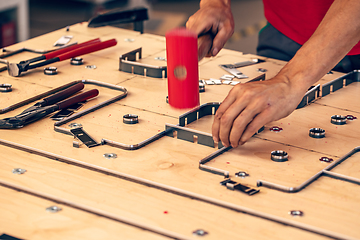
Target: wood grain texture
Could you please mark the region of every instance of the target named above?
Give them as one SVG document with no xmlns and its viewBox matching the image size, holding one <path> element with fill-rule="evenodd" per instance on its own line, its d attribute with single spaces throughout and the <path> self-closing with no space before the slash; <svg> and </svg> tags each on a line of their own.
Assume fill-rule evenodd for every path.
<svg viewBox="0 0 360 240">
<path fill-rule="evenodd" d="M 359 83 L 353 83 L 296 111 L 286 118 L 266 125 L 264 131 L 244 145 L 229 151 L 211 161 L 206 165 L 229 171 L 232 179 L 247 186 L 260 189 L 260 193 L 250 196 L 237 191 L 232 191 L 219 184 L 225 178 L 198 169 L 198 162 L 217 150 L 213 148 L 166 136 L 138 150 L 130 151 L 105 145 L 89 148 L 83 145 L 78 148 L 72 147 L 74 137 L 54 131 L 54 122 L 47 117 L 18 130 L 0 130 L 0 146 L 1 158 L 0 179 L 32 191 L 50 195 L 155 228 L 159 228 L 193 239 L 200 239 L 191 233 L 197 229 L 203 229 L 209 233 L 203 239 L 324 239 L 328 238 L 359 239 L 359 185 L 327 177 L 321 177 L 298 193 L 286 193 L 256 185 L 258 180 L 264 180 L 289 187 L 296 187 L 329 165 L 318 160 L 324 156 L 338 159 L 359 145 L 359 119 L 342 126 L 330 124 L 331 115 L 339 114 L 356 116 L 360 111 L 357 103 Z M 159 66 L 167 63 L 154 59 L 165 56 L 165 38 L 149 34 L 139 34 L 132 31 L 109 27 L 90 29 L 83 23 L 69 27 L 76 41 L 82 42 L 99 36 L 103 41 L 114 37 L 119 41 L 116 47 L 83 56 L 85 64 L 81 66 L 72 66 L 67 61 L 56 63 L 59 73 L 53 76 L 45 76 L 41 69 L 32 70 L 17 78 L 9 77 L 7 72 L 0 72 L 1 82 L 8 82 L 14 85 L 14 92 L 0 94 L 0 107 L 4 108 L 32 96 L 80 79 L 92 79 L 124 87 L 128 92 L 128 97 L 72 121 L 82 124 L 84 129 L 98 142 L 104 138 L 127 144 L 136 144 L 164 130 L 166 123 L 177 124 L 179 116 L 189 110 L 174 109 L 166 103 L 167 89 L 167 80 L 132 74 L 119 71 L 119 56 L 138 47 L 144 48 L 142 62 Z M 56 235 L 40 224 L 30 224 L 28 219 L 37 219 L 33 209 L 41 209 L 45 200 L 0 187 L 1 194 L 0 207 L 6 214 L 0 225 L 0 231 L 13 233 L 19 228 L 27 229 L 21 237 L 32 239 L 52 239 L 111 238 L 121 231 L 126 239 L 160 239 L 164 237 L 134 227 L 67 207 L 64 213 L 75 212 L 59 220 L 37 215 L 52 227 L 53 222 L 62 221 Z M 217 65 L 238 62 L 258 57 L 224 49 L 214 58 L 205 58 L 200 63 L 200 78 L 217 78 L 227 73 Z M 265 63 L 240 68 L 249 78 L 245 82 L 260 75 L 256 68 L 267 68 L 266 80 L 272 77 L 287 63 L 267 58 Z M 200 94 L 201 103 L 221 102 L 232 87 L 228 85 L 206 85 L 206 91 Z M 50 47 L 66 30 L 60 30 L 10 47 L 15 49 L 22 46 L 37 48 Z M 94 88 L 99 89 L 99 96 L 85 104 L 81 111 L 97 105 L 117 95 L 118 91 L 86 84 L 84 91 Z M 356 155 L 335 168 L 333 172 L 359 178 L 360 163 Z M 206 116 L 188 125 L 190 129 L 210 133 L 213 116 Z M 289 161 L 280 163 L 269 159 L 272 150 L 286 150 L 289 154 Z M 308 132 L 311 127 L 320 127 L 326 130 L 326 137 L 322 139 L 309 138 Z M 127 125 L 122 123 L 122 116 L 128 113 L 139 115 L 139 124 Z M 324 84 L 343 75 L 339 73 L 325 75 L 318 83 Z M 35 54 L 26 53 L 10 58 L 14 62 L 33 57 Z M 3 118 L 13 116 L 25 109 L 28 105 L 2 115 Z M 24 175 L 14 175 L 11 170 L 17 167 L 28 169 Z M 291 209 L 304 211 L 304 217 L 289 216 Z M 29 203 L 24 215 L 16 209 L 24 201 Z M 237 171 L 247 171 L 250 176 L 246 178 L 235 178 Z M 103 153 L 115 153 L 118 157 L 114 159 L 105 159 Z M 282 127 L 284 131 L 277 133 L 269 131 L 272 126 Z M 16 218 L 21 220 L 19 224 L 12 227 L 6 224 Z M 16 196 L 19 202 L 11 202 L 7 196 Z M 85 65 L 96 65 L 97 69 L 85 69 Z M 61 127 L 69 129 L 69 122 Z"/>
</svg>

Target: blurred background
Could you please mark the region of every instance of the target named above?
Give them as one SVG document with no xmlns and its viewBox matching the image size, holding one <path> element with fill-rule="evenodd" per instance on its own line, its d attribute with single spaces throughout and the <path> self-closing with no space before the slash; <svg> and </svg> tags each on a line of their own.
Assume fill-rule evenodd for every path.
<svg viewBox="0 0 360 240">
<path fill-rule="evenodd" d="M 198 10 L 200 0 L 0 0 L 0 47 L 4 47 L 31 38 L 77 23 L 86 21 L 100 13 L 106 11 L 119 8 L 124 9 L 142 6 L 148 9 L 149 20 L 144 22 L 144 32 L 164 36 L 166 31 L 175 27 L 184 26 L 188 18 Z M 258 32 L 266 23 L 263 13 L 263 6 L 261 0 L 232 0 L 232 10 L 235 21 L 235 33 L 225 46 L 226 48 L 239 51 L 246 53 L 256 53 L 257 37 Z"/>
</svg>

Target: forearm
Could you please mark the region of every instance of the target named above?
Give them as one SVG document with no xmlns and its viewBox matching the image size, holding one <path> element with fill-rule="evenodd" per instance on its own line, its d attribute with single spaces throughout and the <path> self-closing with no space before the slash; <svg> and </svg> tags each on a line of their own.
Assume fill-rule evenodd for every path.
<svg viewBox="0 0 360 240">
<path fill-rule="evenodd" d="M 204 7 L 205 6 L 215 6 L 226 7 L 230 8 L 231 6 L 231 0 L 201 0 L 200 3 L 200 8 Z"/>
<path fill-rule="evenodd" d="M 309 86 L 310 86 L 316 82 L 336 65 L 352 48 L 360 39 L 360 1 L 356 0 L 335 0 L 317 29 L 310 39 L 302 46 L 291 61 L 280 71 L 279 76 L 285 77 L 294 87 L 293 89 L 298 89 L 302 92 L 306 92 Z"/>
</svg>

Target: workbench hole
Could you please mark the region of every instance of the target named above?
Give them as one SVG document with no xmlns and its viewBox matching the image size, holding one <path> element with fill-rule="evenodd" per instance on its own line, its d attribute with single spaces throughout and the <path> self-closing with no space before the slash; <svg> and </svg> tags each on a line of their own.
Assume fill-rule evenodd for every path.
<svg viewBox="0 0 360 240">
<path fill-rule="evenodd" d="M 177 138 L 177 134 L 178 132 L 177 131 L 173 131 L 173 138 Z"/>
<path fill-rule="evenodd" d="M 193 135 L 193 143 L 196 143 L 197 145 L 198 141 L 198 136 L 197 135 Z"/>
</svg>

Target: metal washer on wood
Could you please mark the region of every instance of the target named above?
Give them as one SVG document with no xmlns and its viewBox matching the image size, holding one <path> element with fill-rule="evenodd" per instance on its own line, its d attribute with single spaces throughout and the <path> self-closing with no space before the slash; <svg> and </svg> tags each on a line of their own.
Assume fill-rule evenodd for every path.
<svg viewBox="0 0 360 240">
<path fill-rule="evenodd" d="M 49 75 L 55 75 L 59 72 L 57 72 L 57 68 L 55 67 L 47 67 L 45 68 L 44 69 L 44 74 Z"/>
<path fill-rule="evenodd" d="M 134 114 L 127 114 L 123 116 L 123 123 L 128 124 L 134 124 L 138 123 L 138 116 Z"/>
<path fill-rule="evenodd" d="M 278 162 L 283 162 L 288 161 L 288 153 L 282 150 L 276 150 L 271 152 L 271 160 Z"/>
</svg>

